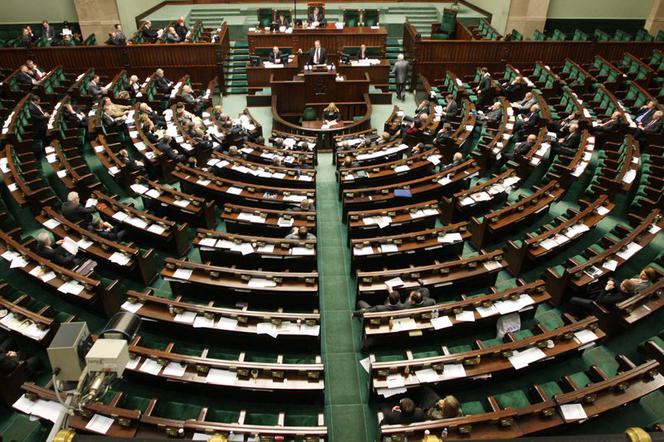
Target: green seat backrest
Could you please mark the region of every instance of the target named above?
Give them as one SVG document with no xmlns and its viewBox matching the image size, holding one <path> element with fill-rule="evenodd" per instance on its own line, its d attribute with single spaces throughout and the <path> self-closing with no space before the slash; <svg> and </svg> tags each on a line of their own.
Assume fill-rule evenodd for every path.
<svg viewBox="0 0 664 442">
<path fill-rule="evenodd" d="M 303 112 L 303 121 L 313 121 L 318 119 L 318 116 L 315 109 L 312 107 L 306 107 Z"/>
<path fill-rule="evenodd" d="M 364 9 L 363 12 L 363 22 L 364 26 L 375 26 L 379 25 L 380 17 L 380 10 L 376 9 Z"/>
<path fill-rule="evenodd" d="M 357 27 L 359 24 L 360 15 L 360 11 L 356 9 L 344 9 L 343 14 L 343 20 L 346 27 Z"/>
<path fill-rule="evenodd" d="M 270 26 L 273 21 L 273 12 L 274 12 L 272 8 L 259 8 L 257 11 L 258 22 L 258 26 L 262 28 Z"/>
</svg>

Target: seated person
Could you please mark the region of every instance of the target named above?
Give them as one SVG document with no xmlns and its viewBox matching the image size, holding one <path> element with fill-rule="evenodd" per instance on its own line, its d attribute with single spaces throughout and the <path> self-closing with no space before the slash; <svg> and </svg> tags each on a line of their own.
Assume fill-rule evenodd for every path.
<svg viewBox="0 0 664 442">
<path fill-rule="evenodd" d="M 89 231 L 111 241 L 122 242 L 126 237 L 128 233 L 126 230 L 119 229 L 119 228 L 103 220 L 99 217 L 94 217 L 91 223 L 86 227 Z"/>
<path fill-rule="evenodd" d="M 18 40 L 19 46 L 24 47 L 31 47 L 35 40 L 35 37 L 30 27 L 31 26 L 26 26 L 22 28 L 22 32 L 21 35 Z"/>
<path fill-rule="evenodd" d="M 305 226 L 294 227 L 290 234 L 286 235 L 285 239 L 296 240 L 294 239 L 305 240 L 315 240 L 316 236 L 308 231 L 308 228 Z"/>
<path fill-rule="evenodd" d="M 124 121 L 130 112 L 133 106 L 126 105 L 122 105 L 113 103 L 109 97 L 105 97 L 102 102 L 104 111 L 112 118 L 116 120 L 120 120 Z"/>
<path fill-rule="evenodd" d="M 200 128 L 196 127 L 193 121 L 189 121 L 185 127 L 186 132 L 193 141 L 195 148 L 201 150 L 207 150 L 211 149 L 213 144 L 208 135 L 205 131 Z"/>
<path fill-rule="evenodd" d="M 175 117 L 181 125 L 185 125 L 189 122 L 193 122 L 195 126 L 201 128 L 204 126 L 201 118 L 190 112 L 186 110 L 184 102 L 179 102 L 176 107 Z"/>
<path fill-rule="evenodd" d="M 513 160 L 522 158 L 527 155 L 536 143 L 537 139 L 537 135 L 533 134 L 530 134 L 525 141 L 515 145 L 513 150 L 504 154 L 499 162 L 502 164 L 505 162 Z"/>
<path fill-rule="evenodd" d="M 173 85 L 173 82 L 169 80 L 165 77 L 163 69 L 159 68 L 156 69 L 153 81 L 155 82 L 158 90 L 163 93 L 169 92 Z"/>
<path fill-rule="evenodd" d="M 90 81 L 87 87 L 87 91 L 89 95 L 96 99 L 108 93 L 108 87 L 102 87 L 99 85 L 100 79 L 99 75 L 94 75 Z"/>
<path fill-rule="evenodd" d="M 654 101 L 650 101 L 639 108 L 635 115 L 634 121 L 637 125 L 642 124 L 647 124 L 657 110 L 656 104 Z"/>
<path fill-rule="evenodd" d="M 37 66 L 33 60 L 27 59 L 29 60 L 26 60 L 25 64 L 28 68 L 28 74 L 32 77 L 37 81 L 39 81 L 43 79 L 43 78 L 46 74 Z"/>
<path fill-rule="evenodd" d="M 458 105 L 454 98 L 453 94 L 447 94 L 445 98 L 446 100 L 446 104 L 443 108 L 442 115 L 446 120 L 448 120 L 456 116 L 458 112 Z"/>
<path fill-rule="evenodd" d="M 614 111 L 611 115 L 607 121 L 599 123 L 589 130 L 596 134 L 603 134 L 616 131 L 622 127 L 625 123 L 622 114 L 618 111 Z"/>
<path fill-rule="evenodd" d="M 519 113 L 528 111 L 531 107 L 533 105 L 537 104 L 537 100 L 535 96 L 534 96 L 532 92 L 527 92 L 524 96 L 520 101 L 512 102 L 511 107 L 515 109 L 515 112 Z"/>
<path fill-rule="evenodd" d="M 452 162 L 448 165 L 448 167 L 452 167 L 457 165 L 463 162 L 463 154 L 460 152 L 455 152 L 452 158 Z"/>
<path fill-rule="evenodd" d="M 314 7 L 312 11 L 308 16 L 308 21 L 311 27 L 312 26 L 320 26 L 325 25 L 326 21 L 325 20 L 324 14 L 320 11 L 319 7 Z"/>
<path fill-rule="evenodd" d="M 446 147 L 451 146 L 456 144 L 453 138 L 454 131 L 451 124 L 447 123 L 444 123 L 441 129 L 437 133 L 433 140 L 433 144 L 438 147 Z"/>
<path fill-rule="evenodd" d="M 647 135 L 656 135 L 661 134 L 664 128 L 664 111 L 656 110 L 650 119 L 647 123 L 639 123 L 635 132 L 634 136 L 638 141 L 642 143 L 646 143 Z"/>
<path fill-rule="evenodd" d="M 83 123 L 87 120 L 86 114 L 74 108 L 71 103 L 67 103 L 63 105 L 64 110 L 63 114 L 66 121 L 74 126 L 78 126 Z"/>
<path fill-rule="evenodd" d="M 128 169 L 131 172 L 145 173 L 146 171 L 143 162 L 136 160 L 130 159 L 127 149 L 122 149 L 117 152 L 117 157 Z"/>
<path fill-rule="evenodd" d="M 186 104 L 190 105 L 193 112 L 193 114 L 200 116 L 202 112 L 204 105 L 200 97 L 196 97 L 196 95 L 190 85 L 184 85 L 182 88 L 181 98 Z"/>
<path fill-rule="evenodd" d="M 323 118 L 322 118 L 325 123 L 329 123 L 331 122 L 338 121 L 340 117 L 340 112 L 338 108 L 333 101 L 323 110 Z"/>
<path fill-rule="evenodd" d="M 422 388 L 420 404 L 425 411 L 427 418 L 433 420 L 448 419 L 460 416 L 461 414 L 460 404 L 456 396 L 448 395 L 442 398 L 429 386 L 423 386 Z"/>
<path fill-rule="evenodd" d="M 292 26 L 290 20 L 286 17 L 284 13 L 280 13 L 275 23 L 278 28 L 284 27 L 286 29 L 291 27 Z"/>
<path fill-rule="evenodd" d="M 179 41 L 185 41 L 187 37 L 188 31 L 188 29 L 185 23 L 185 18 L 181 15 L 176 22 L 174 29 L 179 38 Z"/>
<path fill-rule="evenodd" d="M 405 131 L 405 134 L 411 137 L 415 137 L 419 136 L 422 132 L 422 123 L 420 119 L 415 119 L 411 125 L 412 126 L 408 127 Z"/>
<path fill-rule="evenodd" d="M 402 398 L 399 403 L 399 405 L 394 406 L 389 410 L 383 412 L 383 419 L 379 425 L 407 425 L 416 422 L 421 422 L 426 420 L 426 416 L 422 409 L 416 406 L 413 400 L 409 398 Z"/>
<path fill-rule="evenodd" d="M 128 82 L 127 90 L 131 96 L 132 97 L 136 97 L 137 95 L 140 91 L 141 84 L 139 79 L 137 75 L 131 75 L 129 79 L 129 84 Z"/>
<path fill-rule="evenodd" d="M 353 311 L 352 316 L 355 317 L 362 317 L 364 313 L 368 312 L 372 312 L 393 311 L 400 310 L 406 308 L 406 304 L 401 303 L 400 293 L 396 291 L 391 291 L 393 292 L 388 293 L 388 296 L 383 304 L 372 306 L 367 302 L 363 300 L 358 300 L 358 310 Z"/>
<path fill-rule="evenodd" d="M 80 204 L 80 198 L 78 192 L 70 192 L 67 197 L 67 201 L 62 204 L 61 211 L 62 215 L 67 219 L 73 222 L 83 221 L 89 224 L 92 220 L 92 214 L 96 212 L 97 210 L 96 206 L 84 207 Z"/>
<path fill-rule="evenodd" d="M 492 125 L 496 125 L 500 122 L 502 115 L 502 107 L 500 102 L 494 102 L 491 106 L 486 113 L 480 116 L 479 119 L 484 122 Z"/>
<path fill-rule="evenodd" d="M 423 99 L 418 105 L 414 113 L 415 117 L 419 117 L 420 115 L 424 113 L 428 114 L 430 109 L 431 104 L 429 100 L 427 99 Z"/>
<path fill-rule="evenodd" d="M 634 285 L 633 288 L 636 293 L 640 292 L 647 289 L 657 282 L 660 278 L 660 274 L 652 267 L 645 267 L 640 273 L 638 277 L 629 279 Z"/>
<path fill-rule="evenodd" d="M 59 245 L 53 249 L 52 242 L 50 234 L 46 232 L 41 232 L 36 238 L 35 252 L 42 257 L 59 266 L 71 269 L 80 263 L 80 259 L 66 251 L 65 249 L 59 246 L 64 240 L 60 240 L 55 244 Z"/>
<path fill-rule="evenodd" d="M 507 98 L 511 101 L 519 97 L 526 91 L 527 85 L 525 79 L 520 75 L 516 77 L 511 82 L 507 83 L 503 83 L 502 87 L 504 93 Z"/>
<path fill-rule="evenodd" d="M 166 29 L 165 37 L 164 35 L 164 41 L 167 43 L 176 43 L 182 41 L 179 36 L 176 30 L 173 26 L 171 26 Z"/>
<path fill-rule="evenodd" d="M 522 133 L 531 131 L 535 129 L 539 123 L 540 119 L 539 110 L 539 105 L 536 104 L 531 106 L 529 114 L 519 115 L 517 116 L 517 120 L 514 126 L 515 135 L 519 136 Z"/>
<path fill-rule="evenodd" d="M 623 280 L 618 286 L 613 279 L 608 279 L 603 287 L 601 286 L 588 289 L 586 297 L 574 297 L 570 298 L 570 303 L 583 309 L 590 313 L 594 313 L 594 302 L 604 307 L 611 308 L 617 304 L 629 298 L 636 293 L 636 284 L 629 279 Z"/>
<path fill-rule="evenodd" d="M 580 113 L 578 111 L 574 110 L 563 119 L 556 121 L 551 122 L 549 127 L 559 133 L 564 133 L 569 131 L 569 126 L 573 124 L 578 125 L 580 117 Z"/>
<path fill-rule="evenodd" d="M 159 128 L 166 129 L 166 121 L 164 116 L 155 111 L 146 103 L 140 103 L 139 108 L 139 114 L 146 114 L 153 123 Z"/>
<path fill-rule="evenodd" d="M 310 49 L 307 53 L 307 64 L 312 65 L 326 64 L 327 59 L 326 58 L 326 50 L 323 48 L 321 46 L 320 40 L 316 40 L 314 43 L 314 47 Z"/>
<path fill-rule="evenodd" d="M 153 29 L 152 27 L 152 23 L 150 20 L 146 20 L 140 30 L 143 36 L 146 40 L 154 40 L 158 38 L 158 30 Z"/>
<path fill-rule="evenodd" d="M 186 157 L 178 152 L 171 144 L 172 138 L 169 134 L 165 134 L 162 138 L 155 146 L 168 158 L 178 163 L 183 163 L 186 161 Z"/>
<path fill-rule="evenodd" d="M 281 63 L 281 56 L 282 54 L 278 46 L 274 46 L 272 51 L 268 55 L 268 61 L 272 63 L 277 63 L 277 64 Z"/>
<path fill-rule="evenodd" d="M 556 141 L 552 142 L 551 153 L 549 158 L 551 159 L 560 154 L 568 156 L 574 156 L 579 146 L 581 138 L 577 123 L 569 125 L 569 133 L 565 138 L 560 138 Z"/>
<path fill-rule="evenodd" d="M 39 82 L 34 78 L 30 74 L 29 68 L 25 65 L 20 65 L 19 72 L 16 76 L 16 83 L 21 86 L 26 86 L 31 87 Z"/>
<path fill-rule="evenodd" d="M 142 114 L 139 119 L 140 127 L 142 132 L 151 143 L 155 143 L 159 141 L 160 137 L 157 129 L 153 122 L 150 119 L 147 114 Z"/>
<path fill-rule="evenodd" d="M 368 53 L 367 50 L 367 48 L 365 44 L 361 44 L 358 53 L 357 58 L 358 62 L 360 60 L 370 59 L 371 58 Z"/>
<path fill-rule="evenodd" d="M 16 350 L 18 347 L 12 338 L 8 337 L 0 343 L 0 372 L 4 377 L 11 375 L 18 367 L 22 360 L 26 369 L 27 378 L 32 378 L 42 370 L 44 366 L 40 359 L 36 356 L 24 357 Z"/>
<path fill-rule="evenodd" d="M 119 46 L 126 45 L 127 41 L 126 37 L 122 30 L 121 24 L 115 24 L 113 32 L 109 32 L 109 38 L 107 42 L 109 44 Z"/>
</svg>

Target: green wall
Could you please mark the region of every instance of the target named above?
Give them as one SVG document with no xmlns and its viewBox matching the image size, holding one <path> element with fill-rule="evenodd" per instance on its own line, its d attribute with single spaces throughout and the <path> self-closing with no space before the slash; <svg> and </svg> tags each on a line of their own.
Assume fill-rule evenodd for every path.
<svg viewBox="0 0 664 442">
<path fill-rule="evenodd" d="M 575 0 L 550 0 L 547 18 L 554 19 L 587 18 L 585 19 L 647 19 L 654 0 L 587 0 L 583 1 Z"/>
<path fill-rule="evenodd" d="M 77 22 L 78 20 L 76 10 L 74 4 L 74 0 L 0 0 L 0 22 L 7 24 L 37 23 L 45 19 L 55 23 L 64 21 Z"/>
<path fill-rule="evenodd" d="M 469 3 L 479 7 L 491 13 L 492 15 L 491 25 L 500 33 L 504 35 L 507 22 L 511 0 L 467 0 Z"/>
</svg>

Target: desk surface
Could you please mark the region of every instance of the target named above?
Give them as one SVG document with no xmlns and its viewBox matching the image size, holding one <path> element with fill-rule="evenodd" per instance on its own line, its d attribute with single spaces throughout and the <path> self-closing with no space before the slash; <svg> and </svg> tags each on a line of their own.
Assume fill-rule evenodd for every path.
<svg viewBox="0 0 664 442">
<path fill-rule="evenodd" d="M 328 128 L 323 128 L 324 121 L 320 120 L 316 120 L 312 121 L 303 121 L 301 126 L 308 129 L 327 130 L 332 130 L 342 128 L 348 123 L 344 121 L 337 122 L 334 126 L 326 127 Z"/>
<path fill-rule="evenodd" d="M 346 46 L 358 46 L 365 44 L 370 47 L 380 47 L 384 50 L 386 45 L 387 33 L 386 29 L 382 27 L 375 29 L 368 27 L 359 27 L 338 29 L 332 24 L 328 23 L 327 26 L 313 29 L 297 28 L 290 33 L 259 30 L 247 32 L 247 36 L 250 53 L 255 53 L 256 48 L 270 48 L 274 46 L 285 47 L 292 47 L 295 52 L 298 48 L 306 51 L 313 47 L 315 40 L 320 40 L 322 47 L 326 49 L 328 57 L 334 56 Z"/>
</svg>

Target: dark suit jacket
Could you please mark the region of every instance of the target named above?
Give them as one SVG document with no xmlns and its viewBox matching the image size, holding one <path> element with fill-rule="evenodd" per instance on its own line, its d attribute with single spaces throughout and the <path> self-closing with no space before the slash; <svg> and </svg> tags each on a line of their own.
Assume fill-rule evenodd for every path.
<svg viewBox="0 0 664 442">
<path fill-rule="evenodd" d="M 421 422 L 427 420 L 425 413 L 418 406 L 412 414 L 407 416 L 400 412 L 397 412 L 390 410 L 384 413 L 384 418 L 380 425 L 398 425 L 396 424 L 405 425 L 410 424 L 416 422 Z"/>
<path fill-rule="evenodd" d="M 649 122 L 656 110 L 655 108 L 641 108 L 637 113 L 634 120 L 636 123 L 640 122 L 645 125 Z"/>
<path fill-rule="evenodd" d="M 280 58 L 282 54 L 281 51 L 280 51 L 275 54 L 274 51 L 271 51 L 268 56 L 268 61 L 275 63 L 280 61 Z"/>
<path fill-rule="evenodd" d="M 48 117 L 43 113 L 47 111 L 42 108 L 42 112 L 40 112 L 38 107 L 34 104 L 30 102 L 29 107 L 30 117 L 36 133 L 42 133 L 46 131 L 49 117 Z"/>
<path fill-rule="evenodd" d="M 361 48 L 358 52 L 358 54 L 357 59 L 360 60 L 368 59 L 370 58 L 368 55 L 367 51 L 362 52 Z"/>
<path fill-rule="evenodd" d="M 522 124 L 522 128 L 525 129 L 531 129 L 535 127 L 536 127 L 539 122 L 540 118 L 539 111 L 535 111 L 537 112 L 532 112 L 528 115 L 526 119 L 523 120 Z"/>
<path fill-rule="evenodd" d="M 57 265 L 65 267 L 72 266 L 74 263 L 75 257 L 69 253 L 61 247 L 50 248 L 44 247 L 37 245 L 36 249 L 36 253 L 54 263 Z"/>
<path fill-rule="evenodd" d="M 562 143 L 561 142 L 561 147 L 562 147 L 576 151 L 579 145 L 581 137 L 578 131 L 577 132 L 571 133 L 566 137 L 564 139 Z"/>
<path fill-rule="evenodd" d="M 319 64 L 326 64 L 327 59 L 326 58 L 326 52 L 325 48 L 321 47 L 320 49 L 319 60 Z M 314 59 L 316 48 L 312 48 L 307 52 L 308 58 L 308 64 L 314 64 Z"/>
<path fill-rule="evenodd" d="M 154 81 L 155 81 L 157 87 L 160 91 L 161 92 L 167 91 L 169 89 L 169 85 L 170 81 L 165 77 L 155 77 Z"/>
<path fill-rule="evenodd" d="M 18 358 L 9 356 L 3 351 L 0 355 L 0 373 L 4 376 L 10 375 L 19 366 L 19 362 Z"/>
<path fill-rule="evenodd" d="M 325 112 L 323 115 L 323 119 L 327 121 L 332 121 L 339 120 L 340 116 L 339 112 L 338 111 L 336 112 Z"/>
<path fill-rule="evenodd" d="M 103 91 L 101 87 L 96 84 L 92 82 L 91 81 L 88 85 L 87 90 L 88 94 L 96 98 L 101 97 L 99 96 L 103 95 Z"/>
<path fill-rule="evenodd" d="M 284 26 L 288 29 L 291 25 L 290 21 L 285 16 L 283 21 L 280 21 L 280 19 L 281 18 L 277 17 L 276 23 L 278 27 Z"/>
<path fill-rule="evenodd" d="M 444 109 L 446 116 L 451 117 L 456 115 L 458 111 L 458 106 L 455 100 L 450 101 Z"/>
<path fill-rule="evenodd" d="M 189 93 L 183 93 L 182 92 L 181 97 L 185 103 L 189 104 L 193 104 L 197 102 L 197 100 L 195 96 L 193 94 Z"/>
<path fill-rule="evenodd" d="M 490 76 L 483 76 L 480 81 L 478 87 L 479 85 L 479 90 L 480 94 L 484 94 L 489 92 L 491 88 L 491 84 L 492 80 Z"/>
<path fill-rule="evenodd" d="M 181 25 L 175 24 L 174 28 L 181 41 L 185 40 L 188 29 L 186 25 Z"/>
<path fill-rule="evenodd" d="M 16 83 L 20 85 L 33 86 L 33 78 L 28 74 L 24 72 L 20 72 L 16 77 Z"/>
<path fill-rule="evenodd" d="M 141 31 L 144 38 L 149 39 L 155 39 L 158 37 L 158 33 L 155 29 L 143 27 Z"/>
<path fill-rule="evenodd" d="M 662 119 L 660 119 L 656 121 L 652 120 L 643 126 L 644 126 L 643 132 L 650 134 L 656 134 L 661 133 L 663 125 L 663 123 Z"/>
<path fill-rule="evenodd" d="M 61 211 L 62 215 L 69 220 L 73 222 L 77 222 L 83 220 L 90 222 L 92 219 L 92 213 L 96 212 L 96 207 L 83 207 L 82 205 L 78 204 L 68 201 L 66 201 L 62 206 Z"/>
<path fill-rule="evenodd" d="M 496 123 L 500 121 L 502 114 L 502 109 L 498 109 L 496 110 L 492 110 L 489 112 L 485 114 L 486 118 L 487 121 L 491 123 Z"/>
<path fill-rule="evenodd" d="M 527 154 L 531 149 L 534 145 L 534 143 L 529 143 L 528 141 L 524 141 L 518 145 L 514 148 L 514 155 L 517 156 L 523 156 Z"/>
<path fill-rule="evenodd" d="M 324 14 L 319 12 L 318 16 L 316 17 L 314 17 L 313 13 L 309 14 L 308 17 L 308 21 L 311 23 L 317 21 L 322 24 L 325 20 Z"/>
</svg>

